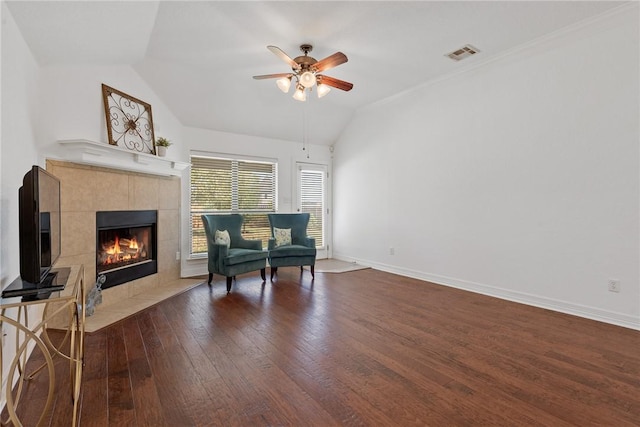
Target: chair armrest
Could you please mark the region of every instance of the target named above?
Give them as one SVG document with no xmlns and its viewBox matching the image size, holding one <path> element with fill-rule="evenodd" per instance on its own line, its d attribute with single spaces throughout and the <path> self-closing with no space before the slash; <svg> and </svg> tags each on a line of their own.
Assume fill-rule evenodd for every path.
<svg viewBox="0 0 640 427">
<path fill-rule="evenodd" d="M 311 248 L 315 248 L 316 246 L 315 242 L 315 238 L 307 236 L 305 240 L 304 246 Z"/>
<path fill-rule="evenodd" d="M 223 261 L 228 255 L 228 247 L 224 244 L 212 243 L 208 243 L 208 256 L 209 262 L 211 266 L 215 266 L 215 269 L 219 272 L 223 271 L 224 265 Z"/>
<path fill-rule="evenodd" d="M 275 249 L 275 238 L 269 238 L 268 245 L 268 250 L 272 250 Z"/>
</svg>

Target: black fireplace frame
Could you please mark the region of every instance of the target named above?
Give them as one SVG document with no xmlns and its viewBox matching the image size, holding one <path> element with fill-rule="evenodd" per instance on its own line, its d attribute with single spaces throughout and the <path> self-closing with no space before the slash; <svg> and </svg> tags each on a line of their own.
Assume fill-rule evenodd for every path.
<svg viewBox="0 0 640 427">
<path fill-rule="evenodd" d="M 151 243 L 152 255 L 151 259 L 142 262 L 111 270 L 104 271 L 96 274 L 96 281 L 98 275 L 105 275 L 106 281 L 102 286 L 102 290 L 150 275 L 157 273 L 158 266 L 157 261 L 157 221 L 158 215 L 157 210 L 135 210 L 133 211 L 100 211 L 96 212 L 96 272 L 97 270 L 97 255 L 100 251 L 99 244 L 99 232 L 103 230 L 136 227 L 151 227 Z"/>
</svg>

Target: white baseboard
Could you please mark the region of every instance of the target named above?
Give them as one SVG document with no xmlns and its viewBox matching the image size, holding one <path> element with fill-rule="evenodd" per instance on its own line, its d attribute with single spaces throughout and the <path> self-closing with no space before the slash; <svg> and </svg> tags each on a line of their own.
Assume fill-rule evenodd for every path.
<svg viewBox="0 0 640 427">
<path fill-rule="evenodd" d="M 206 275 L 208 274 L 207 258 L 197 259 L 183 260 L 181 264 L 181 278 L 187 278 Z"/>
<path fill-rule="evenodd" d="M 441 285 L 469 291 L 502 299 L 590 319 L 636 330 L 640 330 L 640 319 L 626 314 L 607 311 L 597 308 L 549 298 L 474 282 L 412 270 L 377 262 L 340 255 L 334 252 L 334 258 L 344 261 L 353 262 L 379 270 Z"/>
</svg>

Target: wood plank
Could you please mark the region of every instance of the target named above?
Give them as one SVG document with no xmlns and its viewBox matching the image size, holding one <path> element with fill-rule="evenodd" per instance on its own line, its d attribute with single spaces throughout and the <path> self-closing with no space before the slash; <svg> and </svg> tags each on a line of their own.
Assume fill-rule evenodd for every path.
<svg viewBox="0 0 640 427">
<path fill-rule="evenodd" d="M 113 327 L 107 330 L 107 362 L 108 382 L 107 386 L 108 390 L 108 407 L 109 425 L 135 425 L 136 420 L 129 366 L 127 356 L 125 338 L 122 321 Z"/>
<path fill-rule="evenodd" d="M 136 424 L 144 426 L 167 426 L 171 425 L 165 419 L 163 414 L 161 401 L 158 395 L 154 377 L 148 361 L 141 333 L 137 321 L 133 316 L 123 321 L 124 338 L 126 343 L 126 353 L 128 361 L 132 392 L 136 418 Z"/>
<path fill-rule="evenodd" d="M 109 406 L 108 389 L 109 377 L 107 357 L 107 333 L 109 329 L 106 329 L 87 336 L 85 340 L 85 365 L 83 370 L 79 424 L 85 427 L 105 427 L 109 425 Z"/>
</svg>

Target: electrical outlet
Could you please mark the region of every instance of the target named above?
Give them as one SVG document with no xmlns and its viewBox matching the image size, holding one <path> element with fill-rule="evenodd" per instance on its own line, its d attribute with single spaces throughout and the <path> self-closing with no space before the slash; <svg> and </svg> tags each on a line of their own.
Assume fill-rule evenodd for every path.
<svg viewBox="0 0 640 427">
<path fill-rule="evenodd" d="M 391 255 L 395 255 L 395 249 L 394 247 L 390 247 L 389 250 L 389 254 Z"/>
<path fill-rule="evenodd" d="M 609 279 L 608 282 L 608 289 L 610 292 L 614 292 L 619 293 L 621 290 L 620 280 L 611 279 Z"/>
<path fill-rule="evenodd" d="M 178 250 L 176 253 L 176 260 L 180 260 L 181 254 Z"/>
</svg>

